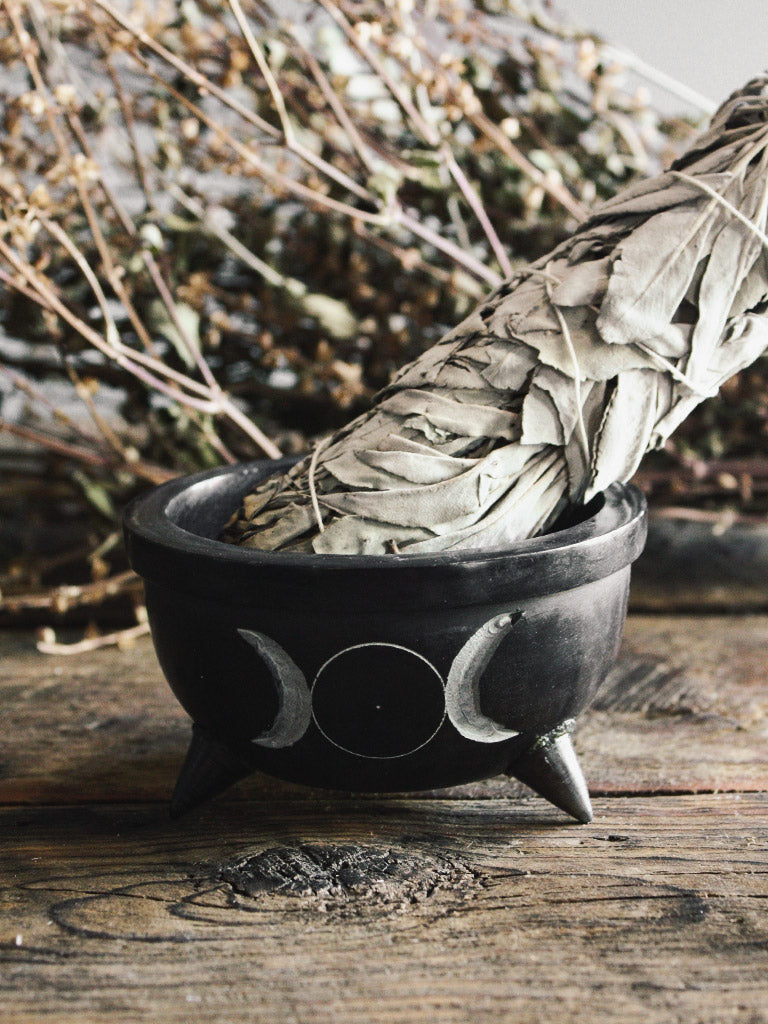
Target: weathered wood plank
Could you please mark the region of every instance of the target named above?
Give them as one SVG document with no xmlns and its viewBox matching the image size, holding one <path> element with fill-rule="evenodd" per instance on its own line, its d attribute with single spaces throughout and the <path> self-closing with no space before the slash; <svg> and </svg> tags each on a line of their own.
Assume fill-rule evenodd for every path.
<svg viewBox="0 0 768 1024">
<path fill-rule="evenodd" d="M 768 1019 L 768 794 L 598 799 L 596 824 L 573 827 L 543 802 L 444 800 L 219 803 L 177 825 L 168 825 L 157 805 L 8 809 L 0 813 L 0 1020 L 27 1022 L 261 1022 L 312 1024 L 508 1022 L 697 1022 L 701 1024 L 764 1024 Z M 294 856 L 288 875 L 308 878 L 304 893 L 278 888 L 280 872 L 259 871 L 254 857 L 272 847 L 269 865 Z M 356 847 L 347 859 L 326 855 L 340 843 Z"/>
<path fill-rule="evenodd" d="M 3 710 L 0 795 L 0 826 L 0 1020 L 19 1022 L 201 1021 L 206 1022 L 397 1022 L 682 1021 L 768 1024 L 768 799 L 768 784 L 768 689 L 765 684 L 768 617 L 689 619 L 632 617 L 621 657 L 595 707 L 581 722 L 576 742 L 594 791 L 612 795 L 595 801 L 596 822 L 572 827 L 558 811 L 499 780 L 442 793 L 440 800 L 335 797 L 256 777 L 196 815 L 171 826 L 163 805 L 186 744 L 188 724 L 162 679 L 149 643 L 72 658 L 42 658 L 28 636 L 0 634 L 0 698 Z M 703 794 L 623 798 L 621 794 L 701 792 Z"/>
<path fill-rule="evenodd" d="M 633 616 L 628 619 L 620 661 L 593 709 L 581 718 L 575 741 L 593 793 L 687 792 L 768 790 L 768 662 L 768 616 L 688 618 Z M 148 639 L 125 651 L 110 649 L 69 657 L 38 655 L 29 634 L 0 633 L 0 692 L 3 726 L 0 736 L 0 804 L 167 800 L 189 738 L 188 722 L 163 680 Z M 233 797 L 306 798 L 308 791 L 255 776 L 235 789 Z M 502 797 L 525 791 L 517 784 L 500 779 L 440 794 L 446 797 Z"/>
<path fill-rule="evenodd" d="M 765 612 L 768 606 L 768 524 L 762 523 L 728 522 L 724 514 L 719 520 L 704 522 L 656 514 L 652 510 L 649 519 L 648 537 L 644 550 L 633 566 L 630 606 L 634 611 L 691 612 L 700 613 L 706 609 L 735 612 Z"/>
<path fill-rule="evenodd" d="M 50 656 L 37 653 L 32 634 L 0 632 L 0 693 L 3 727 L 0 737 L 0 803 L 51 803 L 122 799 L 151 800 L 164 798 L 188 742 L 188 720 L 165 684 L 149 639 L 125 650 L 107 648 L 80 655 Z"/>
<path fill-rule="evenodd" d="M 632 616 L 628 620 L 620 659 L 578 733 L 579 749 L 594 792 L 617 793 L 669 792 L 766 791 L 768 783 L 768 616 L 706 616 L 700 617 Z"/>
</svg>

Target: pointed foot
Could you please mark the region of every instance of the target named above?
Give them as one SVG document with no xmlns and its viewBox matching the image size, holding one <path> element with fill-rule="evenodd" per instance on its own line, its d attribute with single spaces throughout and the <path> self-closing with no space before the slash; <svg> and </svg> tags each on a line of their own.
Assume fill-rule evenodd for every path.
<svg viewBox="0 0 768 1024">
<path fill-rule="evenodd" d="M 507 773 L 526 784 L 541 796 L 583 824 L 589 823 L 594 817 L 587 786 L 570 737 L 568 727 L 564 725 L 540 738 L 519 758 L 508 767 Z"/>
<path fill-rule="evenodd" d="M 176 818 L 216 796 L 253 771 L 247 759 L 199 727 L 194 725 L 192 739 L 171 799 L 170 816 Z"/>
</svg>

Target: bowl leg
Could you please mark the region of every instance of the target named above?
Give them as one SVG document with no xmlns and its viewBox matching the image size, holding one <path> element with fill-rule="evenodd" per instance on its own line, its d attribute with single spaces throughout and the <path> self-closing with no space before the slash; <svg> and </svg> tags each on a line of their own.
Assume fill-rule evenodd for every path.
<svg viewBox="0 0 768 1024">
<path fill-rule="evenodd" d="M 587 786 L 570 737 L 570 730 L 574 723 L 568 720 L 545 735 L 538 737 L 529 749 L 514 761 L 506 770 L 507 774 L 521 781 L 554 805 L 561 809 L 581 823 L 589 823 L 594 817 Z"/>
<path fill-rule="evenodd" d="M 237 751 L 224 744 L 198 725 L 193 725 L 192 740 L 177 780 L 170 804 L 170 816 L 175 819 L 219 794 L 254 771 L 253 765 Z"/>
</svg>

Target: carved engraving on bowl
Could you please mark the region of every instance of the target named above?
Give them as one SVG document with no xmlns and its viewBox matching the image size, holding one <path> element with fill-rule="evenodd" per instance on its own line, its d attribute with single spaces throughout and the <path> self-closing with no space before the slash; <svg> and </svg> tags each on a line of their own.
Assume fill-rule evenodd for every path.
<svg viewBox="0 0 768 1024">
<path fill-rule="evenodd" d="M 499 646 L 523 616 L 521 610 L 495 615 L 477 628 L 455 656 L 445 682 L 436 667 L 423 655 L 402 645 L 378 641 L 355 644 L 335 653 L 319 667 L 311 684 L 291 656 L 273 639 L 260 632 L 238 628 L 238 635 L 251 646 L 268 670 L 278 695 L 278 710 L 271 727 L 252 739 L 253 744 L 275 749 L 293 746 L 304 736 L 312 720 L 328 742 L 353 755 L 371 760 L 407 757 L 430 742 L 442 726 L 446 715 L 460 735 L 477 743 L 497 743 L 517 735 L 516 731 L 488 717 L 481 709 L 481 684 L 483 676 Z"/>
</svg>

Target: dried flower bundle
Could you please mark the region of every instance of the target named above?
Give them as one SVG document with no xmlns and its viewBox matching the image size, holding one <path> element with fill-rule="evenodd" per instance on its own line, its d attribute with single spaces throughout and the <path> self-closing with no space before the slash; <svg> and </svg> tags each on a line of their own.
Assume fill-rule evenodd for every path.
<svg viewBox="0 0 768 1024">
<path fill-rule="evenodd" d="M 630 187 L 598 209 L 582 227 L 548 255 L 512 275 L 439 343 L 404 369 L 380 395 L 373 409 L 320 445 L 284 478 L 267 482 L 247 498 L 226 535 L 239 543 L 267 550 L 284 548 L 333 553 L 433 552 L 457 548 L 496 547 L 534 534 L 551 524 L 569 503 L 581 503 L 616 480 L 629 480 L 647 450 L 659 446 L 695 406 L 768 348 L 768 236 L 768 75 L 754 80 L 719 107 L 709 128 L 668 171 Z"/>
<path fill-rule="evenodd" d="M 77 608 L 97 610 L 116 593 L 140 594 L 119 553 L 119 508 L 141 485 L 206 466 L 306 446 L 308 436 L 341 424 L 389 380 L 396 367 L 430 346 L 513 268 L 553 247 L 591 206 L 638 172 L 654 171 L 666 158 L 670 131 L 686 138 L 685 122 L 663 122 L 637 84 L 623 85 L 626 64 L 598 40 L 517 1 L 432 0 L 429 4 L 321 1 L 291 6 L 291 18 L 255 0 L 190 0 L 136 5 L 105 0 L 6 0 L 0 7 L 0 453 L 0 613 L 56 614 Z"/>
</svg>

